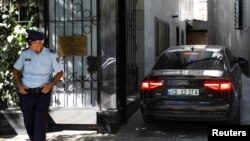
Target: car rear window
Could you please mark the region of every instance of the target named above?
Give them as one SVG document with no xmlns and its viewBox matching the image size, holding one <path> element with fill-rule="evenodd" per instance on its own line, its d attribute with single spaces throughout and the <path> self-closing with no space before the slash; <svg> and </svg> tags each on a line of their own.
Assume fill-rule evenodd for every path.
<svg viewBox="0 0 250 141">
<path fill-rule="evenodd" d="M 161 55 L 160 57 L 153 68 L 153 70 L 168 69 L 193 69 L 212 70 L 223 70 L 224 66 L 222 54 L 218 51 L 219 52 L 207 51 L 173 51 L 171 52 L 167 52 Z"/>
</svg>

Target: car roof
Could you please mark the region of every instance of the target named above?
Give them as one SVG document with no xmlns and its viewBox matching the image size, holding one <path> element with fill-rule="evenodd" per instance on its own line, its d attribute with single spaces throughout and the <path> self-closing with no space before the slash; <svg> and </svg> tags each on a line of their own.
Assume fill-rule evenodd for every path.
<svg viewBox="0 0 250 141">
<path fill-rule="evenodd" d="M 192 50 L 196 51 L 194 50 L 205 51 L 212 51 L 217 52 L 225 49 L 226 47 L 218 45 L 182 45 L 180 46 L 173 46 L 167 49 L 166 52 L 170 52 L 181 51 L 186 51 L 194 49 Z"/>
</svg>

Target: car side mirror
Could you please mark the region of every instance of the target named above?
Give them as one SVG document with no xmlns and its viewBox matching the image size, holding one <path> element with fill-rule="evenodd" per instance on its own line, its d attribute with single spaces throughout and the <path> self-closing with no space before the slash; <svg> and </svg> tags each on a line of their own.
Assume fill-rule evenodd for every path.
<svg viewBox="0 0 250 141">
<path fill-rule="evenodd" d="M 239 57 L 237 58 L 236 58 L 235 62 L 238 63 L 241 69 L 243 74 L 244 74 L 248 77 L 250 77 L 249 70 L 249 60 L 248 62 L 245 58 Z"/>
<path fill-rule="evenodd" d="M 237 57 L 235 61 L 236 63 L 243 64 L 241 63 L 245 64 L 243 63 L 248 63 L 248 62 L 245 58 L 239 57 Z"/>
</svg>

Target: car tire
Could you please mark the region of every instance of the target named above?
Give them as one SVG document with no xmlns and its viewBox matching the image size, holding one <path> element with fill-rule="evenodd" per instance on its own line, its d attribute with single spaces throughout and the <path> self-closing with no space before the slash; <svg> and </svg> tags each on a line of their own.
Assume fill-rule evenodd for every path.
<svg viewBox="0 0 250 141">
<path fill-rule="evenodd" d="M 239 83 L 240 83 L 239 86 L 238 94 L 239 100 L 242 98 L 242 80 L 240 78 Z"/>
<path fill-rule="evenodd" d="M 240 118 L 241 120 L 240 111 L 240 103 L 239 106 L 238 106 L 236 115 L 229 120 L 228 123 L 228 124 L 239 125 L 240 125 L 240 120 L 241 122 Z"/>
<path fill-rule="evenodd" d="M 148 115 L 144 113 L 142 113 L 142 118 L 145 124 L 150 124 L 155 122 L 155 120 L 153 116 L 152 115 Z"/>
</svg>

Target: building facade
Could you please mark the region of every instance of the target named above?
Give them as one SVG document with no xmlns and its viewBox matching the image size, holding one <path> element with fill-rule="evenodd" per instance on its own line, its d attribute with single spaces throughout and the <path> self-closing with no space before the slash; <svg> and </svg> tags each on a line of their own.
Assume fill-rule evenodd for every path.
<svg viewBox="0 0 250 141">
<path fill-rule="evenodd" d="M 234 54 L 235 56 L 239 56 L 243 57 L 248 60 L 249 60 L 250 53 L 250 49 L 248 47 L 250 43 L 250 27 L 249 29 L 250 21 L 250 17 L 249 12 L 250 2 L 247 0 L 209 0 L 208 3 L 208 43 L 211 44 L 223 45 L 230 48 Z"/>
<path fill-rule="evenodd" d="M 102 124 L 111 126 L 107 129 L 111 133 L 112 128 L 126 122 L 130 115 L 139 108 L 139 101 L 140 83 L 145 75 L 149 72 L 156 60 L 162 52 L 169 47 L 175 45 L 186 44 L 186 22 L 188 14 L 190 10 L 190 0 L 158 0 L 153 2 L 152 0 L 59 0 L 34 1 L 28 0 L 18 5 L 27 8 L 30 3 L 39 6 L 40 22 L 39 28 L 43 30 L 48 36 L 47 47 L 59 52 L 64 46 L 68 47 L 66 52 L 61 57 L 61 62 L 63 66 L 65 74 L 60 83 L 54 88 L 51 102 L 50 115 L 56 124 L 70 124 L 95 125 Z M 83 51 L 79 51 L 76 48 L 80 42 L 83 47 Z M 9 1 L 0 1 L 6 5 Z"/>
<path fill-rule="evenodd" d="M 186 25 L 185 21 L 188 19 L 189 15 L 191 0 L 179 0 L 175 1 L 169 0 L 160 0 L 156 1 L 146 0 L 138 0 L 137 9 L 137 37 L 137 41 L 138 55 L 137 53 L 138 60 L 137 62 L 141 69 L 139 71 L 142 76 L 139 75 L 139 78 L 141 78 L 147 74 L 150 70 L 162 51 L 166 49 L 171 46 L 176 45 L 185 44 L 186 38 Z"/>
</svg>

